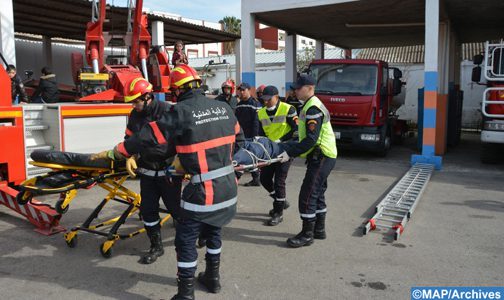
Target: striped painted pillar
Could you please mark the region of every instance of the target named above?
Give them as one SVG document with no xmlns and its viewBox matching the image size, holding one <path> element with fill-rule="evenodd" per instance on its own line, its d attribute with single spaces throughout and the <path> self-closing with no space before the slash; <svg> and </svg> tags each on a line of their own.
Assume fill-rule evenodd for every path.
<svg viewBox="0 0 504 300">
<path fill-rule="evenodd" d="M 285 94 L 287 95 L 289 91 L 291 86 L 293 85 L 296 80 L 297 70 L 297 62 L 296 58 L 297 48 L 297 42 L 296 44 L 297 35 L 293 34 L 287 34 L 285 42 Z"/>
<path fill-rule="evenodd" d="M 425 64 L 424 83 L 425 87 L 424 100 L 423 134 L 422 149 L 421 155 L 413 155 L 411 159 L 411 164 L 420 163 L 425 163 L 434 164 L 436 169 L 441 169 L 442 163 L 442 157 L 436 155 L 436 145 L 441 145 L 446 139 L 442 141 L 443 134 L 439 134 L 438 124 L 442 122 L 442 109 L 438 110 L 444 99 L 438 95 L 440 78 L 439 77 L 439 11 L 439 0 L 426 0 L 425 13 Z M 444 107 L 446 108 L 446 102 Z"/>
<path fill-rule="evenodd" d="M 241 30 L 241 40 L 242 38 L 241 49 L 241 82 L 236 83 L 247 82 L 251 87 L 255 87 L 256 83 L 255 64 L 255 18 L 253 14 L 245 12 L 246 13 L 242 13 Z"/>
</svg>

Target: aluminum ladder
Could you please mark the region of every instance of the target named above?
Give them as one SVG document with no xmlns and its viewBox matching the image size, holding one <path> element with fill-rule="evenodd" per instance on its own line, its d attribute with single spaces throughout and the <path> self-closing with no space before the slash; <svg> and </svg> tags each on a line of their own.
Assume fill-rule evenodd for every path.
<svg viewBox="0 0 504 300">
<path fill-rule="evenodd" d="M 379 228 L 394 231 L 394 240 L 398 240 L 417 205 L 429 181 L 434 169 L 434 165 L 416 163 L 401 179 L 392 189 L 380 202 L 375 209 L 375 214 L 365 224 L 363 228 L 363 235 L 367 235 L 372 230 Z"/>
</svg>

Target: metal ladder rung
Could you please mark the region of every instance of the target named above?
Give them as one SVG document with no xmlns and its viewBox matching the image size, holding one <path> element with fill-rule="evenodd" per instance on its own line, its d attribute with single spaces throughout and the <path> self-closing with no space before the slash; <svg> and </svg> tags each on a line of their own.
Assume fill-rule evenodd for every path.
<svg viewBox="0 0 504 300">
<path fill-rule="evenodd" d="M 403 217 L 407 215 L 405 214 L 406 215 L 393 214 L 395 213 L 382 212 L 381 215 L 394 217 L 403 218 L 405 218 Z"/>
<path fill-rule="evenodd" d="M 409 210 L 410 209 L 397 207 L 382 206 L 382 209 L 390 210 L 400 212 L 408 212 Z"/>
<path fill-rule="evenodd" d="M 374 219 L 382 221 L 390 222 L 395 223 L 402 221 L 400 220 L 395 220 L 387 218 L 377 217 L 375 218 Z"/>
</svg>

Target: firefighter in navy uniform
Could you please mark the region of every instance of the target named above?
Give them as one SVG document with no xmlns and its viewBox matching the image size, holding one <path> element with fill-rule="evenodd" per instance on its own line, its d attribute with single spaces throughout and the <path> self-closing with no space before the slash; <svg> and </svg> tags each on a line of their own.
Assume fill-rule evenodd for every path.
<svg viewBox="0 0 504 300">
<path fill-rule="evenodd" d="M 171 87 L 177 98 L 177 103 L 172 110 L 164 114 L 158 121 L 149 123 L 140 132 L 116 146 L 113 152 L 114 158 L 128 157 L 152 145 L 165 144 L 174 139 L 176 146 L 176 151 L 182 167 L 191 177 L 190 181 L 183 191 L 178 214 L 175 241 L 178 271 L 178 293 L 171 299 L 194 299 L 194 279 L 197 263 L 197 252 L 195 243 L 201 231 L 206 236 L 206 270 L 198 275 L 198 279 L 211 293 L 218 293 L 221 288 L 219 275 L 221 246 L 221 227 L 230 222 L 236 213 L 237 185 L 232 159 L 235 143 L 240 144 L 243 140 L 239 124 L 229 106 L 204 96 L 201 90 L 197 89 L 202 82 L 195 70 L 186 65 L 180 65 L 173 69 L 171 75 Z"/>
<path fill-rule="evenodd" d="M 226 103 L 230 106 L 234 114 L 238 102 L 237 98 L 234 96 L 235 84 L 231 79 L 228 79 L 221 85 L 222 93 L 215 98 L 215 100 L 221 101 Z"/>
<path fill-rule="evenodd" d="M 178 177 L 166 178 L 166 169 L 171 165 L 175 152 L 173 142 L 142 149 L 139 155 L 132 156 L 127 161 L 127 168 L 132 178 L 139 174 L 140 180 L 140 190 L 141 198 L 140 211 L 150 243 L 150 250 L 140 259 L 140 263 L 150 264 L 156 261 L 158 257 L 164 254 L 162 242 L 161 229 L 159 211 L 159 199 L 161 198 L 168 212 L 175 216 L 179 205 L 180 199 L 182 179 Z M 152 94 L 153 86 L 141 76 L 132 80 L 128 85 L 125 102 L 133 104 L 133 109 L 129 117 L 125 134 L 125 141 L 137 133 L 145 126 L 151 122 L 156 121 L 172 106 L 168 103 L 154 100 Z M 105 151 L 92 157 L 94 158 L 105 157 L 109 154 Z"/>
<path fill-rule="evenodd" d="M 271 141 L 278 142 L 287 141 L 292 139 L 294 133 L 297 129 L 297 115 L 296 110 L 292 105 L 279 101 L 278 90 L 275 86 L 265 86 L 262 91 L 262 97 L 265 106 L 258 111 L 258 117 L 261 124 L 259 131 L 259 135 L 268 137 Z M 266 224 L 273 226 L 278 225 L 283 219 L 283 210 L 289 207 L 286 197 L 286 192 L 285 183 L 292 159 L 284 163 L 275 163 L 261 169 L 260 176 L 260 180 L 262 185 L 269 193 L 274 200 L 273 204 L 273 208 L 270 212 L 271 219 Z"/>
<path fill-rule="evenodd" d="M 282 162 L 288 162 L 290 157 L 302 157 L 307 159 L 307 168 L 299 196 L 299 211 L 303 223 L 301 232 L 295 236 L 287 240 L 287 244 L 294 248 L 311 245 L 315 239 L 326 239 L 325 220 L 327 211 L 324 194 L 327 188 L 327 179 L 336 162 L 337 152 L 335 136 L 330 121 L 329 113 L 321 101 L 314 95 L 315 81 L 313 77 L 304 74 L 299 76 L 294 86 L 297 98 L 303 104 L 300 109 L 298 126 L 299 142 L 288 142 L 283 144 L 285 152 L 279 156 Z"/>
</svg>

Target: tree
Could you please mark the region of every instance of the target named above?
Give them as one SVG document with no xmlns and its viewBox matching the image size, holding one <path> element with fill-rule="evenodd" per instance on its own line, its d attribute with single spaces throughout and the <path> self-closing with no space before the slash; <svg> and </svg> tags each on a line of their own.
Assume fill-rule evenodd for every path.
<svg viewBox="0 0 504 300">
<path fill-rule="evenodd" d="M 296 56 L 297 58 L 297 70 L 299 73 L 303 73 L 305 69 L 307 69 L 312 60 L 315 58 L 315 48 L 313 47 L 306 47 L 302 50 L 298 52 Z"/>
<path fill-rule="evenodd" d="M 226 16 L 221 20 L 218 22 L 223 25 L 223 30 L 227 32 L 239 35 L 241 34 L 241 20 L 233 16 Z M 234 54 L 235 44 L 234 40 L 231 42 L 225 42 L 224 45 L 224 54 Z"/>
</svg>

